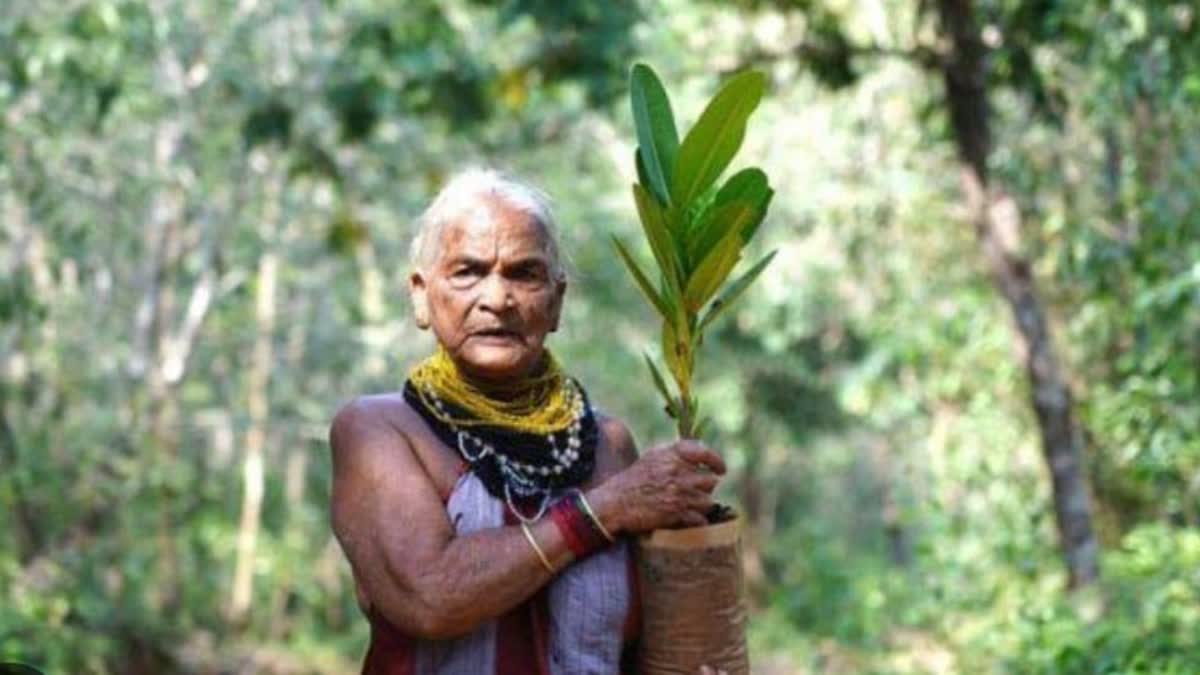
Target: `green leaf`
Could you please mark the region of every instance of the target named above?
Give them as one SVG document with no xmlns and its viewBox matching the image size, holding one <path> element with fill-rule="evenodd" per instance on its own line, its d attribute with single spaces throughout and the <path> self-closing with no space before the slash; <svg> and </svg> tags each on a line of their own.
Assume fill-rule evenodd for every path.
<svg viewBox="0 0 1200 675">
<path fill-rule="evenodd" d="M 678 136 L 668 96 L 656 74 L 649 66 L 639 63 L 633 66 L 630 78 L 632 111 L 637 134 L 640 155 L 645 165 L 645 171 L 649 181 L 647 185 L 664 205 L 670 205 L 670 188 L 679 146 Z"/>
<path fill-rule="evenodd" d="M 622 260 L 634 278 L 642 292 L 648 300 L 666 321 L 672 316 L 672 312 L 641 269 L 619 239 L 613 236 L 613 242 Z"/>
<path fill-rule="evenodd" d="M 703 259 L 731 228 L 740 230 L 743 244 L 749 242 L 764 218 L 774 193 L 768 184 L 766 175 L 759 169 L 751 167 L 734 174 L 716 194 L 713 205 L 696 223 L 688 240 L 687 257 L 690 264 Z M 687 267 L 689 273 L 694 271 L 694 267 Z M 749 206 L 750 212 L 744 211 Z"/>
<path fill-rule="evenodd" d="M 779 251 L 773 250 L 759 261 L 740 277 L 723 290 L 710 306 L 700 324 L 701 332 L 742 295 L 762 272 Z"/>
<path fill-rule="evenodd" d="M 774 193 L 769 185 L 767 177 L 763 171 L 755 167 L 751 167 L 741 170 L 730 177 L 717 193 L 715 204 L 719 205 L 736 201 L 741 201 L 751 204 L 755 208 L 757 217 L 745 226 L 743 234 L 743 242 L 749 242 L 765 216 Z"/>
<path fill-rule="evenodd" d="M 755 217 L 741 229 L 742 241 L 747 243 L 753 238 L 764 219 L 775 192 L 769 187 L 767 193 L 761 204 L 756 210 Z"/>
<path fill-rule="evenodd" d="M 716 292 L 724 282 L 740 258 L 741 251 L 745 244 L 741 236 L 740 222 L 731 222 L 720 240 L 713 245 L 689 277 L 684 295 L 687 308 L 696 313 Z M 748 218 L 754 213 L 747 210 Z"/>
<path fill-rule="evenodd" d="M 679 229 L 687 233 L 689 237 L 695 232 L 697 226 L 715 204 L 718 191 L 715 185 L 706 190 L 689 204 L 682 218 L 678 223 Z"/>
<path fill-rule="evenodd" d="M 716 204 L 727 203 L 737 199 L 759 206 L 770 190 L 767 177 L 761 169 L 756 167 L 747 167 L 732 175 L 718 191 L 716 199 Z"/>
<path fill-rule="evenodd" d="M 678 151 L 670 194 L 676 204 L 688 204 L 713 184 L 738 151 L 744 138 L 747 119 L 759 103 L 765 90 L 766 78 L 760 71 L 745 71 L 731 78 L 715 95 L 684 139 Z"/>
<path fill-rule="evenodd" d="M 648 354 L 643 354 L 644 358 L 653 378 L 656 387 L 664 398 L 668 414 L 673 418 L 677 416 L 677 411 L 674 399 L 670 393 L 664 378 Z"/>
<path fill-rule="evenodd" d="M 679 296 L 681 286 L 680 277 L 680 262 L 674 238 L 668 228 L 661 206 L 640 184 L 633 184 L 633 191 L 636 205 L 643 228 L 666 284 L 667 291 Z"/>
<path fill-rule="evenodd" d="M 639 149 L 635 149 L 635 164 L 637 172 L 638 180 L 642 185 L 650 185 L 649 175 L 647 172 L 641 153 Z"/>
<path fill-rule="evenodd" d="M 707 258 L 717 244 L 733 231 L 740 235 L 753 221 L 762 218 L 749 202 L 736 201 L 716 206 L 709 211 L 697 225 L 693 235 L 688 239 L 687 254 L 691 265 L 688 270 L 689 279 L 695 276 L 700 264 Z"/>
</svg>

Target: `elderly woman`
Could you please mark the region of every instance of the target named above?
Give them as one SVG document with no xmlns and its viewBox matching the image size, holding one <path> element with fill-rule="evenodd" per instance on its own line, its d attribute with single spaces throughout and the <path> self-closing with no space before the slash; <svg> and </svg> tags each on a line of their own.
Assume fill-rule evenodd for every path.
<svg viewBox="0 0 1200 675">
<path fill-rule="evenodd" d="M 334 467 L 332 524 L 353 570 L 359 601 L 372 627 L 364 674 L 608 674 L 632 671 L 630 656 L 637 637 L 636 581 L 627 536 L 662 528 L 703 524 L 723 463 L 718 455 L 695 441 L 663 444 L 639 455 L 626 425 L 594 408 L 582 384 L 569 376 L 543 344 L 557 328 L 567 283 L 554 234 L 554 220 L 544 195 L 531 187 L 491 170 L 469 170 L 453 178 L 421 217 L 413 244 L 410 289 L 417 326 L 432 330 L 438 344 L 433 355 L 412 368 L 402 392 L 361 397 L 337 412 L 330 433 Z"/>
</svg>

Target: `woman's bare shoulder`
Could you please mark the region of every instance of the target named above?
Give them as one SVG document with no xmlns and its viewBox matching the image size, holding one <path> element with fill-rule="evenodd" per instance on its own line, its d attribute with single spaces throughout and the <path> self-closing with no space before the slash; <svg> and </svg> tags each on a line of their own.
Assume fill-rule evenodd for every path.
<svg viewBox="0 0 1200 675">
<path fill-rule="evenodd" d="M 603 445 L 610 449 L 617 458 L 622 466 L 627 466 L 637 460 L 638 454 L 636 442 L 628 426 L 624 421 L 597 408 L 595 414 L 598 429 L 604 441 Z"/>
<path fill-rule="evenodd" d="M 419 417 L 400 392 L 359 395 L 340 407 L 332 419 L 329 433 L 331 444 L 335 453 L 341 450 L 351 450 L 358 440 L 385 435 L 398 434 L 406 439 L 414 430 L 418 429 Z"/>
<path fill-rule="evenodd" d="M 410 426 L 417 417 L 416 412 L 406 400 L 401 392 L 387 392 L 385 393 L 359 395 L 341 406 L 333 417 L 332 426 L 386 425 L 401 429 Z"/>
<path fill-rule="evenodd" d="M 340 460 L 352 461 L 361 454 L 370 455 L 375 462 L 402 462 L 404 457 L 415 457 L 425 477 L 433 483 L 439 494 L 448 494 L 459 476 L 461 460 L 455 451 L 446 445 L 433 434 L 421 413 L 406 401 L 401 392 L 361 396 L 346 404 L 335 416 L 330 431 L 330 444 L 336 466 Z"/>
</svg>

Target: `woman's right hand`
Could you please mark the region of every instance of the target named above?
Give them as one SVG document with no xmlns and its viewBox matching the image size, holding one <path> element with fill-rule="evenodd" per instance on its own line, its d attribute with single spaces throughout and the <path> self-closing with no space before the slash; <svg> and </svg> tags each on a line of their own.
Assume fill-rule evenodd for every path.
<svg viewBox="0 0 1200 675">
<path fill-rule="evenodd" d="M 685 440 L 656 446 L 645 452 L 632 464 L 591 490 L 587 496 L 594 505 L 602 521 L 611 529 L 634 534 L 665 528 L 701 526 L 708 523 L 705 514 L 712 506 L 711 494 L 725 470 L 725 463 L 720 456 L 701 442 Z"/>
</svg>

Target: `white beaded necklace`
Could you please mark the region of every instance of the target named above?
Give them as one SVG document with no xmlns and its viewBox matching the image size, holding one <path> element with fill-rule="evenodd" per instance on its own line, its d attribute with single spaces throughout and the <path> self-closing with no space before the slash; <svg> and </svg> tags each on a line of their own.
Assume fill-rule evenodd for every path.
<svg viewBox="0 0 1200 675">
<path fill-rule="evenodd" d="M 569 381 L 573 419 L 566 429 L 567 440 L 566 447 L 560 448 L 553 432 L 546 435 L 554 462 L 553 466 L 537 466 L 512 459 L 501 453 L 491 444 L 450 422 L 446 422 L 456 434 L 458 450 L 463 458 L 472 465 L 490 455 L 495 456 L 504 480 L 505 501 L 509 508 L 522 523 L 531 524 L 541 519 L 548 507 L 553 490 L 537 483 L 535 476 L 547 477 L 568 471 L 580 458 L 582 419 L 586 413 L 583 396 L 574 382 Z M 514 489 L 520 497 L 540 496 L 539 508 L 533 518 L 527 518 L 515 506 L 512 495 Z M 450 417 L 435 390 L 431 386 L 425 391 L 444 420 Z M 476 448 L 473 453 L 468 447 Z"/>
</svg>

